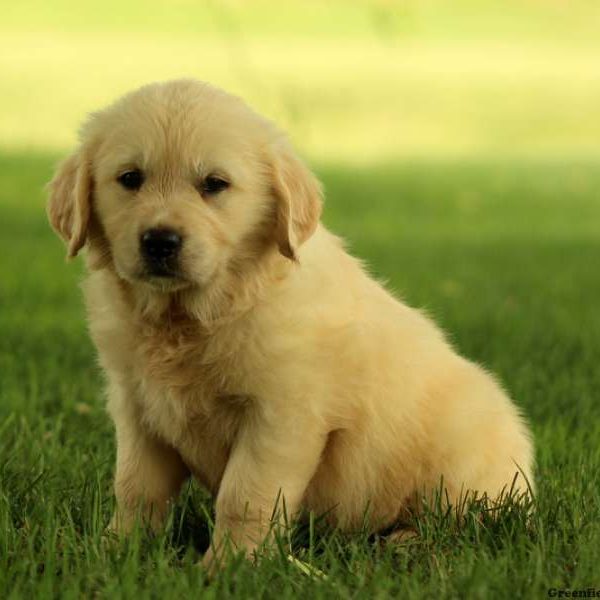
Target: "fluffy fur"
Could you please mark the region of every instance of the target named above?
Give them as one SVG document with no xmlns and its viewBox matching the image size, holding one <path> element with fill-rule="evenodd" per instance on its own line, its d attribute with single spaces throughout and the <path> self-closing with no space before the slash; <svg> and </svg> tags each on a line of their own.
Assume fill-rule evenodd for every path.
<svg viewBox="0 0 600 600">
<path fill-rule="evenodd" d="M 532 479 L 532 446 L 527 428 L 516 407 L 489 374 L 457 354 L 429 318 L 400 302 L 370 277 L 337 238 L 320 225 L 321 187 L 278 130 L 236 98 L 198 81 L 177 81 L 145 86 L 91 117 L 82 129 L 80 148 L 60 166 L 50 186 L 48 213 L 53 227 L 66 240 L 70 257 L 85 246 L 89 274 L 84 286 L 90 331 L 108 381 L 109 410 L 115 424 L 118 451 L 115 480 L 117 511 L 111 526 L 127 532 L 138 510 L 155 527 L 161 526 L 170 501 L 191 473 L 217 498 L 213 550 L 227 537 L 239 548 L 252 552 L 266 536 L 277 497 L 284 497 L 288 514 L 310 509 L 346 529 L 361 526 L 366 512 L 373 531 L 391 525 L 438 489 L 441 478 L 452 503 L 468 490 L 495 498 L 516 479 L 516 489 L 526 490 Z M 145 275 L 139 249 L 140 234 L 151 227 L 170 227 L 184 237 L 179 277 L 168 279 Z M 228 178 L 231 187 L 212 197 L 202 197 L 197 183 L 212 172 Z M 127 168 L 140 168 L 146 179 L 138 191 L 125 190 L 116 179 Z"/>
</svg>

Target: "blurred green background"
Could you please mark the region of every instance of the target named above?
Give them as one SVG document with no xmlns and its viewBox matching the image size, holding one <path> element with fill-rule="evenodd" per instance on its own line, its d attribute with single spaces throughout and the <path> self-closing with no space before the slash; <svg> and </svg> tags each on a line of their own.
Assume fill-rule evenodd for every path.
<svg viewBox="0 0 600 600">
<path fill-rule="evenodd" d="M 28 0 L 4 5 L 0 22 L 0 147 L 7 149 L 65 150 L 73 145 L 78 124 L 86 113 L 106 104 L 122 93 L 149 81 L 185 76 L 204 79 L 239 94 L 290 132 L 298 147 L 313 159 L 364 164 L 413 157 L 517 156 L 521 157 L 596 156 L 600 150 L 600 4 L 595 0 L 361 0 L 211 1 L 175 0 L 171 2 L 96 0 L 84 2 Z"/>
<path fill-rule="evenodd" d="M 531 422 L 537 449 L 538 508 L 531 526 L 509 519 L 496 527 L 461 530 L 442 520 L 421 524 L 422 536 L 408 547 L 384 550 L 362 537 L 325 535 L 293 552 L 328 574 L 328 581 L 315 581 L 275 557 L 258 570 L 243 562 L 205 591 L 208 597 L 366 597 L 525 597 L 547 593 L 548 587 L 596 586 L 600 551 L 600 355 L 600 276 L 600 2 L 596 0 L 285 0 L 191 2 L 27 0 L 3 4 L 0 19 L 0 585 L 8 597 L 195 597 L 204 584 L 197 562 L 210 499 L 194 486 L 188 489 L 164 538 L 140 538 L 115 550 L 104 544 L 103 532 L 112 509 L 113 436 L 77 284 L 83 265 L 64 263 L 64 248 L 46 223 L 43 189 L 55 166 L 75 146 L 77 129 L 84 116 L 140 84 L 170 78 L 196 76 L 239 94 L 283 127 L 326 185 L 325 223 L 348 240 L 352 250 L 409 303 L 426 309 L 443 326 L 461 353 L 495 371 Z"/>
</svg>

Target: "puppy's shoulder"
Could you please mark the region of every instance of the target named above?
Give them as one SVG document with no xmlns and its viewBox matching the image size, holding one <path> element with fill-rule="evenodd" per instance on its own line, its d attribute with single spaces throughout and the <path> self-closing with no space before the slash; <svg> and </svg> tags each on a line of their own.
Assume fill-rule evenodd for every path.
<svg viewBox="0 0 600 600">
<path fill-rule="evenodd" d="M 94 321 L 99 319 L 114 318 L 125 318 L 127 311 L 120 287 L 116 277 L 106 269 L 102 269 L 90 272 L 81 284 L 83 294 L 89 320 Z"/>
</svg>

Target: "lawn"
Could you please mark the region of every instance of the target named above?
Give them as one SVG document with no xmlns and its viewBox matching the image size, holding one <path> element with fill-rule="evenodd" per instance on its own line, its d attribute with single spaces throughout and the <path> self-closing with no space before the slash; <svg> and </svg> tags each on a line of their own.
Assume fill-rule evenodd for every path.
<svg viewBox="0 0 600 600">
<path fill-rule="evenodd" d="M 598 349 L 600 335 L 598 259 L 600 255 L 600 175 L 593 164 L 417 163 L 363 170 L 316 166 L 328 190 L 326 223 L 352 241 L 353 250 L 368 261 L 373 271 L 414 305 L 425 307 L 445 327 L 461 352 L 495 370 L 529 418 L 536 438 L 538 505 L 532 527 L 507 517 L 496 526 L 457 528 L 431 516 L 421 524 L 423 535 L 404 547 L 389 548 L 359 533 L 348 535 L 319 530 L 310 541 L 301 531 L 293 551 L 329 576 L 325 581 L 311 578 L 278 556 L 256 567 L 237 563 L 206 588 L 196 563 L 205 544 L 210 501 L 193 485 L 186 491 L 164 536 L 154 539 L 142 534 L 118 547 L 105 546 L 102 535 L 113 505 L 110 486 L 114 449 L 111 428 L 103 407 L 101 378 L 85 328 L 81 299 L 77 287 L 81 265 L 64 263 L 63 249 L 45 224 L 41 188 L 55 162 L 52 156 L 1 156 L 0 186 L 9 202 L 3 208 L 0 282 L 0 373 L 0 587 L 14 597 L 88 597 L 96 593 L 109 597 L 177 597 L 202 590 L 206 597 L 305 597 L 467 596 L 539 594 L 551 587 L 594 586 L 600 554 L 600 427 Z"/>
<path fill-rule="evenodd" d="M 152 12 L 140 23 L 133 2 L 122 22 L 98 8 L 116 2 L 90 2 L 92 14 L 59 0 L 50 12 L 44 2 L 16 3 L 0 24 L 0 189 L 0 590 L 6 598 L 178 598 L 186 596 L 225 598 L 545 597 L 549 588 L 600 588 L 600 312 L 600 168 L 600 102 L 598 10 L 584 19 L 589 2 L 578 0 L 567 15 L 556 1 L 541 18 L 537 3 L 506 3 L 484 0 L 485 9 L 462 20 L 450 10 L 432 11 L 433 3 L 405 2 L 406 12 L 381 20 L 389 3 L 358 3 L 346 13 L 341 2 L 313 3 L 309 16 L 296 2 L 286 17 L 272 18 L 273 2 L 261 1 L 253 12 L 232 0 L 233 13 L 207 11 L 186 0 L 174 3 L 181 12 Z M 115 450 L 111 425 L 104 408 L 102 380 L 87 333 L 78 282 L 84 274 L 79 260 L 66 264 L 62 246 L 45 221 L 43 187 L 71 144 L 82 115 L 142 81 L 197 73 L 201 75 L 237 91 L 288 128 L 326 187 L 325 223 L 348 240 L 351 251 L 365 259 L 373 273 L 410 304 L 423 308 L 442 325 L 460 352 L 497 373 L 530 422 L 536 441 L 536 506 L 530 524 L 517 511 L 494 522 L 457 524 L 434 512 L 415 523 L 421 535 L 399 547 L 363 534 L 301 528 L 293 536 L 291 552 L 326 576 L 310 576 L 286 559 L 290 547 L 254 566 L 238 560 L 209 585 L 197 563 L 207 545 L 211 500 L 193 484 L 186 488 L 163 535 L 154 538 L 139 530 L 129 541 L 110 545 L 103 534 L 113 507 L 111 480 Z M 460 0 L 463 10 L 476 3 Z"/>
</svg>

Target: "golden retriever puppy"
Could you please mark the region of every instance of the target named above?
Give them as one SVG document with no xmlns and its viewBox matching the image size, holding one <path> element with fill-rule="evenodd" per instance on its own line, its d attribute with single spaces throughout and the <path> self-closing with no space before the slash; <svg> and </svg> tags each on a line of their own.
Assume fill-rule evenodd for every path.
<svg viewBox="0 0 600 600">
<path fill-rule="evenodd" d="M 159 527 L 182 482 L 191 474 L 216 497 L 216 520 L 210 554 L 227 540 L 242 551 L 251 552 L 267 537 L 277 499 L 284 499 L 288 516 L 311 510 L 345 529 L 360 527 L 365 516 L 372 531 L 388 527 L 444 485 L 451 503 L 468 491 L 495 498 L 513 484 L 523 492 L 532 480 L 532 442 L 520 413 L 491 375 L 457 354 L 437 327 L 424 315 L 400 302 L 369 276 L 335 236 L 320 225 L 322 187 L 275 126 L 248 108 L 241 100 L 201 82 L 184 80 L 145 86 L 90 117 L 81 130 L 81 146 L 59 168 L 50 186 L 48 213 L 51 224 L 67 244 L 71 258 L 85 246 L 89 274 L 84 286 L 90 331 L 107 378 L 109 410 L 116 428 L 117 448 L 115 487 L 117 510 L 111 525 L 120 532 L 130 529 L 139 511 L 153 527 Z"/>
</svg>

